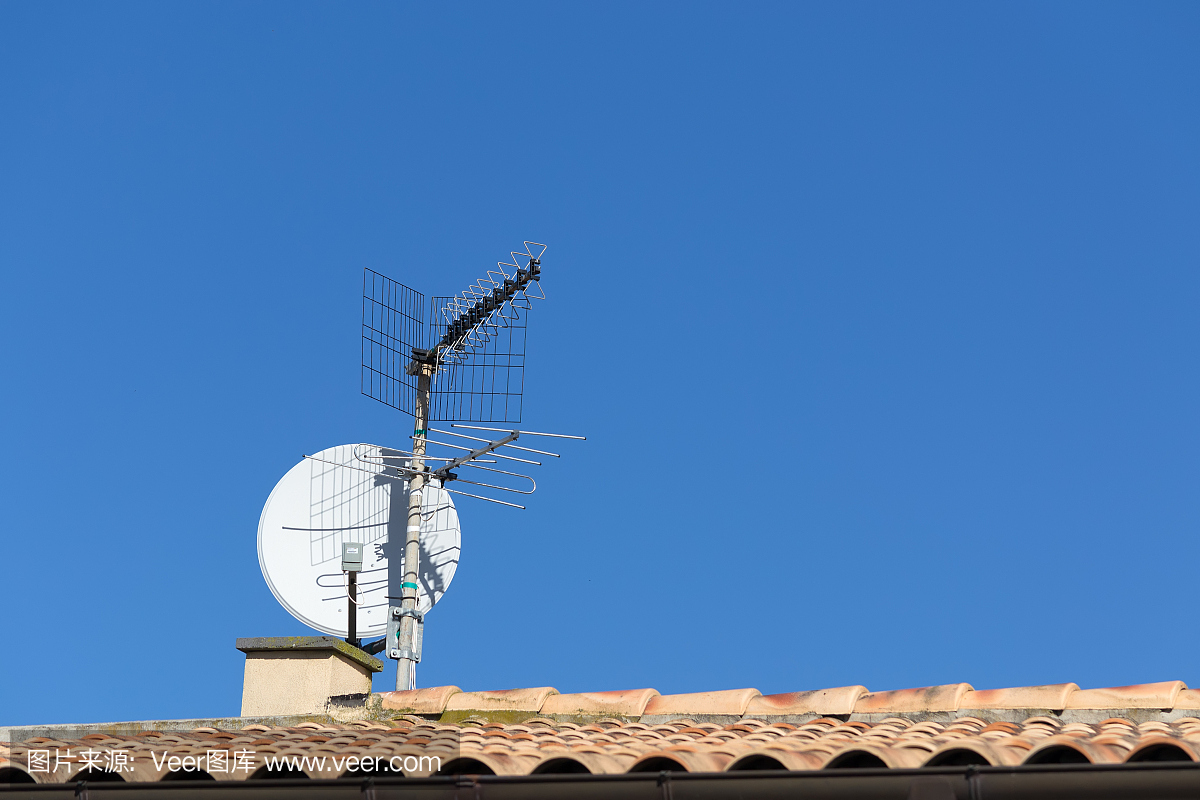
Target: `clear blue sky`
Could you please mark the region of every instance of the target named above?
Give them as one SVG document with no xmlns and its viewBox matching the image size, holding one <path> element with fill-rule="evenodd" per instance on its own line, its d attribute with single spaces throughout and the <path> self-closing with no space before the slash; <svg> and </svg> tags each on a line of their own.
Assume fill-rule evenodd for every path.
<svg viewBox="0 0 1200 800">
<path fill-rule="evenodd" d="M 525 238 L 547 243 L 544 303 L 532 321 L 524 425 L 590 437 L 547 469 L 526 513 L 462 500 L 463 558 L 453 587 L 430 617 L 418 684 L 487 689 L 552 685 L 565 692 L 652 686 L 665 693 L 753 686 L 768 693 L 861 683 L 875 691 L 963 681 L 982 688 L 1074 681 L 1086 687 L 1181 679 L 1200 687 L 1196 589 L 1200 522 L 1200 263 L 1200 6 L 1184 3 L 637 4 L 159 3 L 0 4 L 0 466 L 7 629 L 0 666 L 0 724 L 223 716 L 239 711 L 243 659 L 234 638 L 306 633 L 269 594 L 256 561 L 256 524 L 271 487 L 303 454 L 346 442 L 403 443 L 410 419 L 359 394 L 361 275 L 367 265 L 430 294 L 457 292 Z"/>
</svg>

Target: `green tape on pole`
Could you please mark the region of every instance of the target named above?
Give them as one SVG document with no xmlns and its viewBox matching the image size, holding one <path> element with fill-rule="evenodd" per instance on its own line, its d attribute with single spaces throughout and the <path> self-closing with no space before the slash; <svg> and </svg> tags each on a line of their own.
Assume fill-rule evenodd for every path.
<svg viewBox="0 0 1200 800">
<path fill-rule="evenodd" d="M 427 429 L 414 429 L 414 435 L 422 435 L 422 436 L 427 434 Z"/>
<path fill-rule="evenodd" d="M 415 590 L 419 589 L 418 585 L 414 583 L 408 582 L 402 582 L 402 588 L 411 588 Z"/>
</svg>

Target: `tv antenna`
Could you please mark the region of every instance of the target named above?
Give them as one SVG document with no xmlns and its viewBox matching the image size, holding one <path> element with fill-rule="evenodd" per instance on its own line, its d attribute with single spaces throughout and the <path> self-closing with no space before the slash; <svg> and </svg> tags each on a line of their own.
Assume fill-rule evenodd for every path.
<svg viewBox="0 0 1200 800">
<path fill-rule="evenodd" d="M 400 592 L 389 591 L 388 627 L 384 640 L 366 646 L 369 652 L 384 651 L 397 662 L 397 690 L 415 688 L 415 672 L 423 623 L 418 577 L 427 491 L 462 495 L 523 510 L 524 505 L 497 497 L 528 495 L 536 491 L 536 481 L 525 471 L 557 453 L 525 446 L 530 437 L 581 440 L 585 437 L 486 426 L 477 423 L 521 423 L 527 325 L 534 301 L 547 299 L 540 282 L 545 244 L 525 241 L 523 251 L 510 251 L 511 261 L 503 262 L 458 295 L 430 298 L 428 325 L 424 318 L 425 296 L 369 268 L 364 274 L 362 393 L 414 417 L 414 427 L 408 448 L 365 446 L 354 453 L 358 469 L 389 471 L 405 480 L 409 498 Z M 431 422 L 447 422 L 458 431 L 431 427 Z M 470 491 L 445 487 L 450 483 L 470 486 Z M 505 434 L 495 438 L 482 437 L 478 433 Z"/>
</svg>

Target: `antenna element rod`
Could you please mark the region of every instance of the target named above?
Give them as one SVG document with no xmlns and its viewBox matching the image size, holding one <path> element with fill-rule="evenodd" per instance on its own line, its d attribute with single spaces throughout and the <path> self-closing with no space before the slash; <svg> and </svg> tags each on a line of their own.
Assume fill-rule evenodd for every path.
<svg viewBox="0 0 1200 800">
<path fill-rule="evenodd" d="M 435 474 L 444 476 L 451 470 L 477 457 L 488 453 L 518 438 L 520 433 L 517 431 L 512 431 L 506 436 L 499 440 L 491 442 L 483 447 L 470 452 L 467 455 L 456 458 L 437 470 Z"/>
<path fill-rule="evenodd" d="M 519 431 L 520 434 L 579 440 L 586 440 L 587 437 L 550 433 L 527 431 Z M 502 432 L 509 429 L 452 423 L 451 427 L 467 429 Z"/>
</svg>

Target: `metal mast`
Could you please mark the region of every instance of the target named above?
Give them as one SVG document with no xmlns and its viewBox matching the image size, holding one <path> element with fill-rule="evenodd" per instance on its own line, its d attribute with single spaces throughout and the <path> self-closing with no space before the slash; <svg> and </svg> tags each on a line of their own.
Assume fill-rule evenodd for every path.
<svg viewBox="0 0 1200 800">
<path fill-rule="evenodd" d="M 415 689 L 415 667 L 418 659 L 416 639 L 417 625 L 421 621 L 418 609 L 420 542 L 422 511 L 422 491 L 425 485 L 425 468 L 424 464 L 426 427 L 428 423 L 431 367 L 426 363 L 414 361 L 409 369 L 417 372 L 418 381 L 413 438 L 413 456 L 410 462 L 412 471 L 409 475 L 409 502 L 404 553 L 404 568 L 397 648 L 397 690 Z"/>
</svg>

